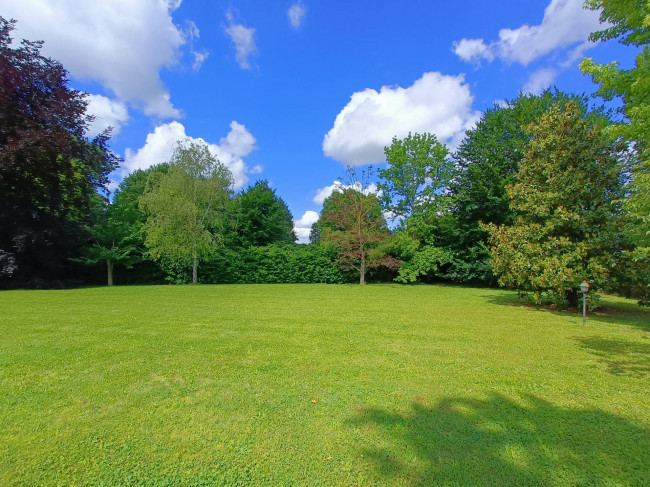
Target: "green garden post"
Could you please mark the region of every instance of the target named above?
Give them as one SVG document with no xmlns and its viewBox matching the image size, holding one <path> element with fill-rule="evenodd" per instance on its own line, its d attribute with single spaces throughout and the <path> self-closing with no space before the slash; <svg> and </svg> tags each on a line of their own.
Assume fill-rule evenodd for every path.
<svg viewBox="0 0 650 487">
<path fill-rule="evenodd" d="M 583 295 L 583 326 L 586 326 L 586 296 L 589 290 L 589 284 L 585 281 L 584 281 L 580 284 L 580 288 Z"/>
</svg>

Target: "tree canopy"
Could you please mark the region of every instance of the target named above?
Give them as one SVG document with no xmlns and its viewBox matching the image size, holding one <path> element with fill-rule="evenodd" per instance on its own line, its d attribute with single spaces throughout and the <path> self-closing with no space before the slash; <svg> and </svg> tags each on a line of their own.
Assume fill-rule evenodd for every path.
<svg viewBox="0 0 650 487">
<path fill-rule="evenodd" d="M 177 146 L 169 163 L 168 172 L 160 176 L 150 189 L 140 197 L 139 204 L 148 216 L 145 225 L 145 243 L 149 254 L 155 259 L 163 259 L 181 266 L 192 266 L 192 283 L 197 284 L 197 271 L 199 262 L 206 257 L 222 236 L 223 221 L 225 217 L 224 209 L 229 201 L 232 178 L 230 171 L 213 156 L 206 145 L 194 142 L 181 142 Z"/>
<path fill-rule="evenodd" d="M 11 278 L 16 283 L 28 284 L 35 279 L 49 280 L 64 279 L 70 276 L 68 258 L 76 254 L 85 237 L 85 228 L 95 206 L 102 203 L 94 195 L 106 185 L 108 175 L 120 162 L 106 146 L 110 134 L 106 132 L 89 141 L 85 136 L 89 118 L 85 114 L 87 102 L 83 93 L 69 88 L 67 73 L 61 64 L 40 54 L 42 43 L 23 40 L 18 47 L 13 47 L 11 35 L 16 23 L 0 18 L 0 154 L 0 248 L 0 279 Z"/>
<path fill-rule="evenodd" d="M 293 230 L 293 218 L 286 203 L 276 195 L 275 190 L 271 188 L 267 180 L 259 180 L 235 197 L 232 217 L 236 244 L 243 246 L 264 246 L 276 243 L 293 243 L 297 240 Z"/>
<path fill-rule="evenodd" d="M 556 301 L 566 299 L 575 306 L 576 290 L 582 280 L 588 280 L 595 290 L 607 288 L 607 280 L 613 267 L 616 253 L 621 251 L 621 212 L 619 200 L 622 196 L 622 172 L 620 147 L 602 132 L 605 126 L 589 122 L 575 100 L 555 104 L 527 129 L 532 139 L 522 159 L 514 183 L 507 188 L 511 208 L 517 215 L 513 225 L 488 225 L 492 247 L 492 264 L 501 284 L 527 291 L 534 291 L 537 302 L 545 296 Z"/>
</svg>

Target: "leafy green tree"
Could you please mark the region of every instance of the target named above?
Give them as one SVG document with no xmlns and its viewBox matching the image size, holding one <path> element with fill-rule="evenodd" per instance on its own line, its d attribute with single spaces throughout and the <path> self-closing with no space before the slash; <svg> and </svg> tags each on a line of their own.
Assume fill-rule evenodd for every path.
<svg viewBox="0 0 650 487">
<path fill-rule="evenodd" d="M 623 44 L 642 48 L 635 58 L 635 66 L 630 69 L 622 69 L 616 61 L 608 64 L 600 64 L 587 57 L 580 65 L 582 72 L 589 75 L 600 87 L 597 94 L 608 100 L 618 97 L 623 103 L 619 110 L 625 118 L 620 123 L 614 124 L 608 129 L 613 136 L 620 136 L 632 144 L 634 148 L 640 155 L 639 163 L 634 169 L 634 176 L 629 189 L 630 194 L 626 202 L 627 209 L 635 220 L 631 231 L 642 247 L 650 247 L 650 46 L 650 2 L 634 0 L 589 0 L 584 3 L 589 9 L 601 11 L 600 20 L 607 28 L 590 34 L 590 41 L 601 41 L 617 39 Z"/>
<path fill-rule="evenodd" d="M 0 279 L 5 280 L 5 285 L 28 285 L 35 279 L 51 280 L 72 277 L 69 260 L 79 249 L 85 238 L 84 228 L 88 224 L 96 202 L 95 193 L 105 187 L 109 173 L 117 166 L 118 160 L 106 146 L 110 134 L 106 132 L 90 141 L 85 136 L 89 119 L 85 114 L 87 104 L 85 94 L 68 88 L 67 72 L 61 64 L 40 54 L 42 43 L 23 40 L 18 46 L 13 46 L 11 35 L 15 22 L 0 18 L 0 137 L 0 255 Z"/>
<path fill-rule="evenodd" d="M 160 177 L 154 186 L 139 198 L 139 204 L 147 216 L 145 227 L 145 243 L 149 254 L 155 259 L 166 259 L 174 264 L 192 267 L 192 283 L 196 285 L 198 264 L 208 256 L 221 236 L 219 230 L 223 223 L 225 208 L 230 199 L 232 179 L 230 171 L 212 155 L 206 145 L 194 142 L 185 142 L 178 145 L 175 149 L 169 164 L 168 172 Z"/>
<path fill-rule="evenodd" d="M 492 247 L 492 265 L 501 285 L 532 291 L 536 300 L 548 297 L 556 301 L 566 299 L 571 306 L 576 304 L 578 286 L 584 280 L 589 281 L 594 290 L 607 289 L 607 281 L 621 249 L 621 210 L 617 202 L 622 195 L 622 173 L 620 148 L 605 134 L 603 124 L 591 123 L 584 117 L 580 105 L 573 101 L 557 103 L 541 116 L 529 129 L 531 141 L 520 164 L 515 183 L 507 188 L 511 209 L 518 214 L 513 225 L 486 225 Z"/>
<path fill-rule="evenodd" d="M 422 134 L 410 134 L 404 139 L 393 138 L 391 146 L 384 149 L 388 168 L 378 171 L 379 180 L 378 187 L 382 192 L 384 205 L 394 216 L 407 218 L 419 209 L 426 207 L 430 209 L 432 205 L 440 206 L 438 202 L 443 199 L 442 193 L 446 188 L 450 178 L 453 166 L 448 158 L 449 152 L 446 146 L 438 141 L 435 135 L 426 133 Z"/>
<path fill-rule="evenodd" d="M 490 259 L 487 231 L 480 224 L 510 225 L 514 222 L 516 214 L 510 206 L 510 200 L 506 188 L 513 183 L 521 161 L 531 142 L 531 136 L 526 128 L 556 103 L 572 100 L 580 105 L 582 113 L 587 114 L 587 102 L 584 98 L 557 91 L 547 90 L 539 95 L 522 94 L 505 104 L 495 106 L 484 113 L 475 127 L 468 131 L 454 155 L 456 170 L 449 189 L 452 194 L 452 210 L 450 215 L 439 221 L 439 245 L 453 253 L 453 259 L 446 269 L 446 277 L 454 281 L 465 282 L 476 281 L 487 284 L 494 282 Z M 594 118 L 603 116 L 598 110 L 588 116 Z"/>
<path fill-rule="evenodd" d="M 378 187 L 382 192 L 382 203 L 388 214 L 401 219 L 400 224 L 392 244 L 392 253 L 398 256 L 402 261 L 396 280 L 400 282 L 412 282 L 432 276 L 438 272 L 440 264 L 448 261 L 449 253 L 436 246 L 436 225 L 431 223 L 437 219 L 440 213 L 446 210 L 448 200 L 447 191 L 453 167 L 447 147 L 438 141 L 435 135 L 426 133 L 422 134 L 410 134 L 404 139 L 393 138 L 391 146 L 384 149 L 388 165 L 387 169 L 379 171 Z"/>
<path fill-rule="evenodd" d="M 368 183 L 372 170 L 361 172 L 361 181 L 357 181 L 357 172 L 348 166 L 348 173 L 351 184 L 338 191 L 333 192 L 331 196 L 326 199 L 318 223 L 319 243 L 326 246 L 330 245 L 336 249 L 339 262 L 344 270 L 355 270 L 359 272 L 359 283 L 365 286 L 366 269 L 380 267 L 396 268 L 400 263 L 387 253 L 391 237 L 378 197 L 368 191 Z"/>
<path fill-rule="evenodd" d="M 633 169 L 624 204 L 628 218 L 627 233 L 638 246 L 623 257 L 626 264 L 619 267 L 620 282 L 626 293 L 639 296 L 641 304 L 650 305 L 650 46 L 650 2 L 634 0 L 588 0 L 585 4 L 588 8 L 601 11 L 600 20 L 607 27 L 590 35 L 592 41 L 618 39 L 621 44 L 640 48 L 633 68 L 623 70 L 616 61 L 606 64 L 600 64 L 587 57 L 580 65 L 583 73 L 590 75 L 593 81 L 600 85 L 597 94 L 609 101 L 616 98 L 622 101 L 619 111 L 623 119 L 609 128 L 610 135 L 624 138 L 639 158 Z"/>
<path fill-rule="evenodd" d="M 293 243 L 297 240 L 293 230 L 293 218 L 287 205 L 281 198 L 277 196 L 275 190 L 269 187 L 268 181 L 260 180 L 239 194 L 234 201 L 233 222 L 236 244 L 243 246 L 264 246 L 276 243 Z"/>
<path fill-rule="evenodd" d="M 102 197 L 103 203 L 98 206 L 89 229 L 90 238 L 88 243 L 82 251 L 82 257 L 74 259 L 88 265 L 105 264 L 107 272 L 107 282 L 110 287 L 113 283 L 113 272 L 116 265 L 130 269 L 145 259 L 144 236 L 143 227 L 146 219 L 145 213 L 138 207 L 138 200 L 145 192 L 147 186 L 155 186 L 157 180 L 163 175 L 167 173 L 168 166 L 164 163 L 144 170 L 139 169 L 124 178 L 115 193 L 112 204 Z"/>
</svg>

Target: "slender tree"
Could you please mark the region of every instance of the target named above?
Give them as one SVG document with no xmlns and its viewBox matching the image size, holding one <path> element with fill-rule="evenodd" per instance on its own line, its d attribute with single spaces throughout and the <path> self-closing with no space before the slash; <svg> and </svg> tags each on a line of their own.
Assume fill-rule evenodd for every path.
<svg viewBox="0 0 650 487">
<path fill-rule="evenodd" d="M 168 172 L 158 178 L 153 187 L 140 198 L 139 203 L 147 216 L 145 227 L 145 243 L 149 254 L 155 259 L 166 259 L 176 264 L 192 266 L 192 283 L 196 285 L 198 278 L 198 264 L 209 254 L 221 237 L 219 229 L 225 215 L 224 209 L 230 197 L 232 180 L 231 172 L 213 156 L 206 145 L 194 142 L 183 142 L 178 144 L 169 163 Z"/>
<path fill-rule="evenodd" d="M 399 263 L 395 258 L 387 254 L 387 247 L 391 237 L 382 210 L 379 198 L 368 190 L 371 170 L 362 171 L 359 179 L 354 168 L 348 167 L 348 175 L 350 184 L 333 193 L 325 202 L 318 224 L 319 230 L 319 243 L 333 245 L 338 253 L 338 259 L 343 269 L 359 271 L 359 283 L 365 286 L 367 269 L 382 266 L 390 268 L 397 268 Z"/>
</svg>

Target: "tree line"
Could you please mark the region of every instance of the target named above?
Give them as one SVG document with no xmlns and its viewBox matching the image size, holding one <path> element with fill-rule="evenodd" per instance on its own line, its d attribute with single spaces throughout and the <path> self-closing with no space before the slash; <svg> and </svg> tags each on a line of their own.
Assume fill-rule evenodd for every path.
<svg viewBox="0 0 650 487">
<path fill-rule="evenodd" d="M 385 148 L 386 169 L 358 171 L 350 166 L 344 183 L 325 200 L 319 219 L 313 226 L 309 245 L 296 245 L 289 208 L 266 181 L 259 181 L 237 194 L 232 191 L 232 174 L 201 143 L 180 142 L 170 160 L 126 176 L 110 202 L 104 190 L 108 175 L 121 162 L 108 148 L 109 131 L 91 140 L 84 136 L 88 123 L 83 94 L 68 88 L 64 67 L 40 55 L 40 44 L 24 41 L 19 48 L 11 48 L 12 22 L 0 21 L 0 51 L 3 75 L 1 83 L 0 160 L 0 283 L 6 287 L 68 284 L 73 280 L 97 281 L 101 265 L 107 282 L 334 282 L 395 281 L 405 283 L 442 281 L 514 287 L 535 301 L 575 305 L 578 285 L 586 279 L 594 289 L 622 293 L 648 304 L 650 292 L 650 187 L 648 179 L 648 35 L 644 22 L 650 12 L 617 1 L 587 1 L 589 7 L 599 9 L 609 28 L 591 35 L 593 40 L 613 38 L 641 48 L 634 69 L 624 70 L 614 63 L 600 66 L 587 58 L 580 67 L 600 85 L 598 94 L 606 99 L 620 98 L 621 106 L 616 112 L 590 105 L 589 98 L 553 89 L 538 95 L 524 94 L 487 110 L 453 153 L 432 134 L 410 134 Z"/>
</svg>

